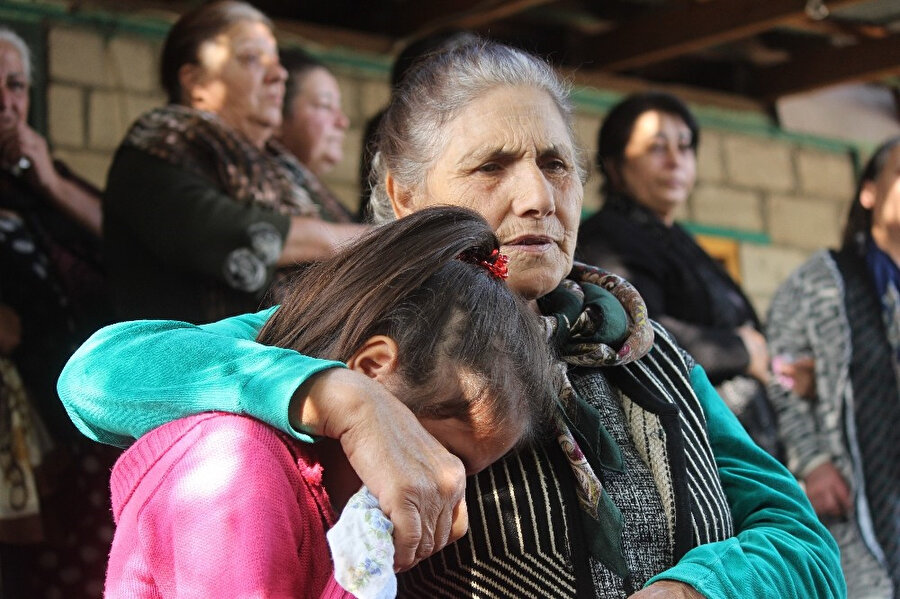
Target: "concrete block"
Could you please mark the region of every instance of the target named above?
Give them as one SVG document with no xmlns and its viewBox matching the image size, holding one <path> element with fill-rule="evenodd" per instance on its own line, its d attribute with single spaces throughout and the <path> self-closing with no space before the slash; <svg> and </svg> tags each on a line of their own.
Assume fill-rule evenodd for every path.
<svg viewBox="0 0 900 599">
<path fill-rule="evenodd" d="M 700 184 L 695 190 L 690 199 L 691 208 L 690 212 L 692 218 L 695 222 L 708 225 L 752 231 L 763 231 L 765 225 L 763 217 L 763 211 L 761 194 L 756 191 L 732 188 L 719 185 Z"/>
<path fill-rule="evenodd" d="M 786 144 L 777 140 L 767 140 L 742 136 L 725 136 L 723 142 L 725 164 L 729 182 L 741 186 L 780 192 L 788 192 L 795 189 L 795 185 L 790 147 Z"/>
<path fill-rule="evenodd" d="M 158 95 L 134 94 L 123 94 L 124 108 L 124 121 L 129 128 L 140 116 L 152 109 L 166 105 L 166 96 L 160 92 Z"/>
<path fill-rule="evenodd" d="M 773 195 L 768 200 L 768 221 L 767 228 L 773 243 L 810 250 L 836 246 L 839 240 L 844 218 L 844 207 L 832 201 L 793 196 Z"/>
<path fill-rule="evenodd" d="M 105 186 L 108 172 L 112 159 L 112 152 L 99 152 L 84 150 L 62 150 L 55 152 L 55 157 L 63 161 L 76 173 L 102 190 Z"/>
<path fill-rule="evenodd" d="M 158 57 L 161 49 L 155 44 L 145 40 L 128 37 L 116 37 L 109 42 L 108 49 L 109 66 L 107 83 L 116 87 L 128 90 L 142 92 L 162 92 L 158 79 Z"/>
<path fill-rule="evenodd" d="M 54 146 L 83 147 L 85 138 L 85 127 L 84 92 L 81 87 L 59 84 L 50 84 L 47 92 L 49 141 Z"/>
<path fill-rule="evenodd" d="M 344 183 L 335 183 L 328 186 L 342 204 L 349 209 L 352 214 L 356 214 L 359 203 L 359 189 L 357 185 Z"/>
<path fill-rule="evenodd" d="M 335 75 L 337 79 L 341 93 L 341 99 L 342 109 L 351 121 L 351 127 L 361 127 L 363 118 L 360 107 L 360 83 L 358 79 L 350 75 L 342 74 L 336 71 Z"/>
<path fill-rule="evenodd" d="M 366 120 L 387 106 L 391 97 L 391 91 L 390 86 L 386 78 L 384 79 L 369 79 L 359 80 L 360 117 Z"/>
<path fill-rule="evenodd" d="M 107 65 L 104 41 L 98 33 L 84 29 L 64 27 L 54 27 L 49 31 L 48 48 L 48 57 L 50 76 L 53 80 L 97 86 L 107 85 Z"/>
<path fill-rule="evenodd" d="M 764 317 L 770 300 L 781 283 L 787 278 L 789 274 L 803 263 L 809 256 L 811 252 L 790 247 L 770 245 L 760 245 L 749 243 L 742 243 L 739 248 L 743 289 L 751 299 L 760 317 Z"/>
<path fill-rule="evenodd" d="M 592 172 L 597 170 L 595 165 L 597 146 L 597 136 L 600 125 L 600 119 L 594 114 L 576 114 L 574 120 L 574 131 L 577 145 L 582 152 L 583 163 L 586 169 Z"/>
<path fill-rule="evenodd" d="M 697 171 L 698 181 L 706 183 L 717 183 L 722 182 L 725 178 L 725 171 L 723 159 L 723 152 L 724 152 L 721 135 L 704 130 L 701 134 L 697 154 Z"/>
<path fill-rule="evenodd" d="M 115 149 L 120 143 L 123 138 L 129 124 L 125 115 L 125 96 L 124 92 L 104 91 L 94 91 L 90 94 L 89 105 L 88 130 L 88 146 L 93 149 L 110 151 Z"/>
<path fill-rule="evenodd" d="M 855 189 L 855 176 L 852 162 L 849 154 L 836 154 L 807 149 L 798 149 L 796 153 L 799 179 L 802 192 L 807 195 L 830 198 L 835 198 L 845 202 L 849 201 Z"/>
</svg>

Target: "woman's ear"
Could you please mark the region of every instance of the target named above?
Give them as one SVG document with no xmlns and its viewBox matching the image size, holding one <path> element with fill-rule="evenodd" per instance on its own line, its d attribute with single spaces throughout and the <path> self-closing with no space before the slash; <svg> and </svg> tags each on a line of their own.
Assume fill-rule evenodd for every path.
<svg viewBox="0 0 900 599">
<path fill-rule="evenodd" d="M 858 200 L 861 205 L 868 210 L 872 210 L 875 205 L 877 194 L 877 184 L 873 181 L 868 181 L 863 184 L 860 192 Z"/>
<path fill-rule="evenodd" d="M 375 335 L 367 340 L 347 361 L 347 366 L 352 370 L 362 373 L 371 378 L 383 383 L 395 373 L 399 365 L 399 355 L 397 343 L 390 337 L 383 335 Z"/>
<path fill-rule="evenodd" d="M 391 173 L 387 172 L 385 180 L 385 189 L 391 203 L 394 212 L 397 218 L 401 218 L 410 214 L 415 211 L 413 204 L 413 194 L 410 190 L 396 181 Z"/>
</svg>

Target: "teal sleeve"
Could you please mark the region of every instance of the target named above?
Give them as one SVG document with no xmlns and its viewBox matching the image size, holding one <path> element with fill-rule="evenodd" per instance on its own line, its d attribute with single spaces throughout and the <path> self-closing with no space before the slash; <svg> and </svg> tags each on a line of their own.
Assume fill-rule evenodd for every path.
<svg viewBox="0 0 900 599">
<path fill-rule="evenodd" d="M 648 584 L 661 579 L 678 580 L 692 585 L 707 598 L 775 597 L 805 599 L 813 597 L 821 599 L 846 597 L 846 588 L 841 570 L 837 545 L 827 530 L 818 520 L 804 493 L 788 470 L 752 442 L 738 421 L 718 395 L 701 367 L 697 366 L 691 371 L 691 382 L 706 414 L 709 436 L 723 486 L 734 519 L 735 536 L 724 541 L 699 546 L 685 554 L 679 563 L 650 580 Z"/>
<path fill-rule="evenodd" d="M 185 416 L 207 411 L 221 411 L 252 416 L 301 440 L 312 441 L 309 436 L 293 428 L 289 421 L 289 404 L 294 391 L 311 376 L 325 369 L 345 366 L 339 362 L 311 358 L 290 350 L 255 343 L 255 337 L 276 307 L 262 312 L 234 317 L 206 325 L 198 326 L 176 321 L 129 321 L 108 326 L 95 333 L 72 356 L 63 370 L 57 385 L 59 394 L 71 419 L 80 431 L 93 440 L 123 447 L 153 428 Z"/>
</svg>

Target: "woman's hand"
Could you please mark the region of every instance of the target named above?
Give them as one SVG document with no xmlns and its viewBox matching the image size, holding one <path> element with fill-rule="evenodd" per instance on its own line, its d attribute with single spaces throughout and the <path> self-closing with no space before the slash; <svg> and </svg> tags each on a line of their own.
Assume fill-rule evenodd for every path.
<svg viewBox="0 0 900 599">
<path fill-rule="evenodd" d="M 671 580 L 660 580 L 631 595 L 629 599 L 704 599 L 706 598 L 690 585 L 682 582 Z"/>
<path fill-rule="evenodd" d="M 378 383 L 360 373 L 335 367 L 316 375 L 295 393 L 291 408 L 291 423 L 297 429 L 339 440 L 348 459 L 362 481 L 378 500 L 381 508 L 394 525 L 395 569 L 407 569 L 463 536 L 469 527 L 464 499 L 465 471 L 462 462 L 451 454 L 422 427 L 410 410 Z"/>
<path fill-rule="evenodd" d="M 832 462 L 828 461 L 814 468 L 804 479 L 806 493 L 818 517 L 846 517 L 853 505 L 849 488 L 843 477 Z"/>
<path fill-rule="evenodd" d="M 26 158 L 30 164 L 30 168 L 21 173 L 30 183 L 49 195 L 54 195 L 60 184 L 60 178 L 54 166 L 46 140 L 23 121 L 18 123 L 16 127 L 0 132 L 0 161 L 6 169 L 16 164 L 22 158 Z"/>
<path fill-rule="evenodd" d="M 810 400 L 815 400 L 817 395 L 815 376 L 815 360 L 811 357 L 804 357 L 791 361 L 783 357 L 777 356 L 773 359 L 772 370 L 781 385 L 790 390 L 798 396 Z"/>
<path fill-rule="evenodd" d="M 770 376 L 769 365 L 769 357 L 768 350 L 765 338 L 761 333 L 751 326 L 745 325 L 738 328 L 736 332 L 743 342 L 750 357 L 750 361 L 746 370 L 746 374 L 755 378 L 765 385 L 768 381 Z"/>
<path fill-rule="evenodd" d="M 7 170 L 18 163 L 20 159 L 26 158 L 31 165 L 19 175 L 33 187 L 41 192 L 69 216 L 97 236 L 101 234 L 102 213 L 100 199 L 96 192 L 84 188 L 59 174 L 54 165 L 46 140 L 24 122 L 20 122 L 16 127 L 0 132 L 0 165 Z"/>
</svg>

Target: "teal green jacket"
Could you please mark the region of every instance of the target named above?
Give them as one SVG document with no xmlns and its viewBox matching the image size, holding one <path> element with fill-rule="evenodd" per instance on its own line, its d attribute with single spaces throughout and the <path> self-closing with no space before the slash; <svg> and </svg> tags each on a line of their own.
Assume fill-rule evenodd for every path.
<svg viewBox="0 0 900 599">
<path fill-rule="evenodd" d="M 344 364 L 302 356 L 293 351 L 256 344 L 253 340 L 274 309 L 199 326 L 173 321 L 132 321 L 109 326 L 96 333 L 73 355 L 59 379 L 58 391 L 75 425 L 88 437 L 104 443 L 125 446 L 144 433 L 164 423 L 199 412 L 216 410 L 250 415 L 307 442 L 311 437 L 292 428 L 287 418 L 292 393 L 313 374 Z M 753 443 L 711 385 L 699 365 L 692 372 L 691 381 L 705 413 L 718 471 L 733 517 L 736 534 L 730 539 L 693 548 L 677 564 L 650 580 L 671 579 L 689 583 L 709 598 L 839 598 L 847 596 L 835 542 L 817 519 L 803 491 L 789 472 Z"/>
</svg>

